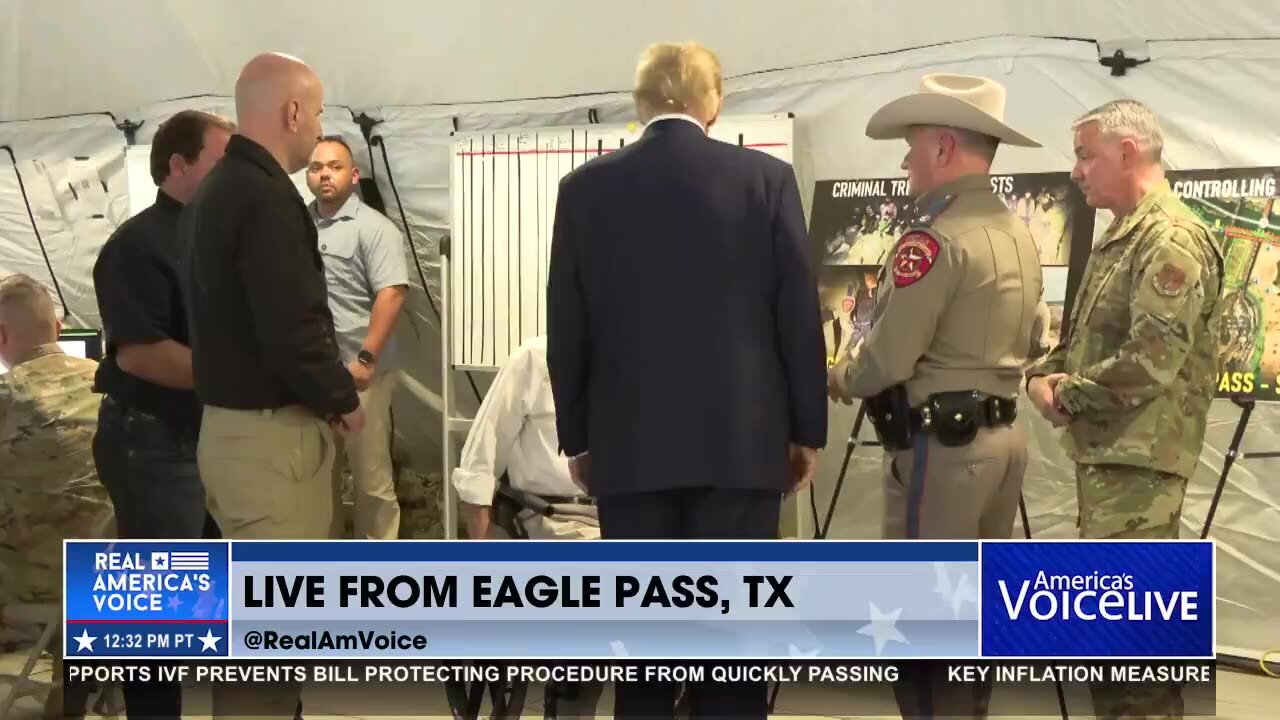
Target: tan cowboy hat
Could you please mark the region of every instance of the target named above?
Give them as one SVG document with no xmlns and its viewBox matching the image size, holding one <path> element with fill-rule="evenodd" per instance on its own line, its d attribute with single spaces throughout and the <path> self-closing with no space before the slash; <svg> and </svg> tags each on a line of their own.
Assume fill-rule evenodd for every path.
<svg viewBox="0 0 1280 720">
<path fill-rule="evenodd" d="M 1002 85 L 988 78 L 977 76 L 938 73 L 923 76 L 919 92 L 893 100 L 875 112 L 867 124 L 866 135 L 873 139 L 892 139 L 905 137 L 909 128 L 916 125 L 929 125 L 953 127 L 979 132 L 1011 145 L 1027 147 L 1043 147 L 1039 143 L 1005 125 L 1003 121 L 1006 93 Z"/>
</svg>

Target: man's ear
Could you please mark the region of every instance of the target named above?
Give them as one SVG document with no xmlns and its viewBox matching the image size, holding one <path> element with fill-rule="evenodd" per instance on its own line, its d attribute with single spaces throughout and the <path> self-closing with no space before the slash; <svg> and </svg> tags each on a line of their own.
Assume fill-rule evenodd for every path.
<svg viewBox="0 0 1280 720">
<path fill-rule="evenodd" d="M 1137 141 L 1132 138 L 1126 137 L 1120 139 L 1120 148 L 1122 155 L 1122 163 L 1124 167 L 1129 168 L 1139 164 L 1142 153 Z"/>
<path fill-rule="evenodd" d="M 185 170 L 186 166 L 185 159 L 178 153 L 172 153 L 168 161 L 169 176 L 180 176 Z"/>
<path fill-rule="evenodd" d="M 352 173 L 352 177 L 353 183 L 358 184 L 361 176 L 359 169 L 353 162 Z"/>
</svg>

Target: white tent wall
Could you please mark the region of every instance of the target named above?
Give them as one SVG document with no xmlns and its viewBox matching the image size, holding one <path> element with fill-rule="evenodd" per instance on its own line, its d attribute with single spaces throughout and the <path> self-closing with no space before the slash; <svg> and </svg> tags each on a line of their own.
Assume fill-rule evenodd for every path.
<svg viewBox="0 0 1280 720">
<path fill-rule="evenodd" d="M 0 145 L 12 148 L 21 182 L 7 154 L 0 152 L 0 276 L 20 271 L 42 282 L 57 301 L 59 290 L 69 312 L 63 322 L 70 327 L 98 327 L 97 301 L 92 284 L 92 266 L 105 239 L 126 214 L 127 203 L 122 136 L 109 114 L 95 114 L 70 117 L 0 123 Z M 48 264 L 40 249 L 41 241 L 48 254 Z M 25 189 L 31 216 L 21 192 Z"/>
</svg>

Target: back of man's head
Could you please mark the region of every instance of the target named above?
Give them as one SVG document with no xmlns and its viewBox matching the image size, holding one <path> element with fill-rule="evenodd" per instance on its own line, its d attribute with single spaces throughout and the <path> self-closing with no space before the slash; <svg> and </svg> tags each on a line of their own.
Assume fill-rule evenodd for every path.
<svg viewBox="0 0 1280 720">
<path fill-rule="evenodd" d="M 0 281 L 0 358 L 7 367 L 13 367 L 27 358 L 38 346 L 55 342 L 58 336 L 59 324 L 53 301 L 47 290 L 32 278 L 22 274 L 13 274 Z"/>
<path fill-rule="evenodd" d="M 720 62 L 714 53 L 700 44 L 690 42 L 681 44 L 665 43 L 653 44 L 644 51 L 637 65 L 634 98 L 640 120 L 647 123 L 656 116 L 669 113 L 687 114 L 697 119 L 706 127 L 710 127 L 718 117 L 722 103 L 722 82 Z"/>
<path fill-rule="evenodd" d="M 266 53 L 257 56 L 244 66 L 235 86 L 237 121 L 240 133 L 267 149 L 288 173 L 292 174 L 305 167 L 315 146 L 322 134 L 320 115 L 323 109 L 323 87 L 314 72 L 298 58 L 278 53 Z"/>
<path fill-rule="evenodd" d="M 185 203 L 189 201 L 199 183 L 222 155 L 229 136 L 236 132 L 235 123 L 221 116 L 196 110 L 183 110 L 170 117 L 160 125 L 152 141 L 150 160 L 150 173 L 154 183 L 180 202 Z"/>
</svg>

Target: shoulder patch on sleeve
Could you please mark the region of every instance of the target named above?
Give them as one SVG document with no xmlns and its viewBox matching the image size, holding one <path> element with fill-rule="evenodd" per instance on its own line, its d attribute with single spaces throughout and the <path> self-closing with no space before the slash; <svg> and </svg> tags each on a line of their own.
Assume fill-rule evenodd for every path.
<svg viewBox="0 0 1280 720">
<path fill-rule="evenodd" d="M 1187 279 L 1185 271 L 1173 263 L 1167 262 L 1153 275 L 1153 284 L 1157 293 L 1167 297 L 1176 297 L 1181 294 L 1187 283 Z"/>
<path fill-rule="evenodd" d="M 895 287 L 902 288 L 912 285 L 926 275 L 935 263 L 940 252 L 940 243 L 929 233 L 922 230 L 915 230 L 903 235 L 898 244 L 892 263 Z"/>
</svg>

